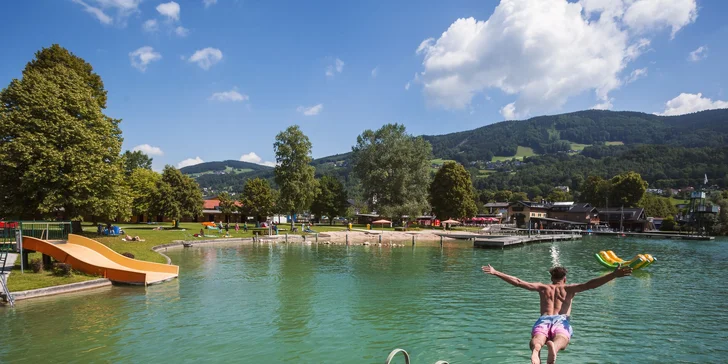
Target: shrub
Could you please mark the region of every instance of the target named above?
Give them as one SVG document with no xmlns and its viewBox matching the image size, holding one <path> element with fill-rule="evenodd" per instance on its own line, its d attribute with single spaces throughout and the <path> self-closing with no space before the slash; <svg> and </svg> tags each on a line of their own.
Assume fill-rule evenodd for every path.
<svg viewBox="0 0 728 364">
<path fill-rule="evenodd" d="M 29 264 L 31 269 L 34 273 L 38 273 L 42 271 L 43 271 L 43 264 L 41 259 L 39 258 L 34 258 L 36 259 L 32 259 Z"/>
<path fill-rule="evenodd" d="M 120 255 L 122 255 L 129 258 L 134 259 L 135 257 L 135 255 L 129 252 L 125 252 Z"/>
<path fill-rule="evenodd" d="M 68 277 L 72 275 L 72 267 L 70 264 L 66 263 L 55 263 L 53 267 L 53 271 L 54 275 Z"/>
</svg>

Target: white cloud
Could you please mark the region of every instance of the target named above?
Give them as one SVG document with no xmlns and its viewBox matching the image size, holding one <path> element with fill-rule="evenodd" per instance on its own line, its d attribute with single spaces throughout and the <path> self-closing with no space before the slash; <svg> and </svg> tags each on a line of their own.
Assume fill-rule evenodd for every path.
<svg viewBox="0 0 728 364">
<path fill-rule="evenodd" d="M 311 116 L 318 115 L 323 109 L 323 104 L 319 104 L 309 107 L 299 106 L 296 110 L 306 116 Z"/>
<path fill-rule="evenodd" d="M 714 101 L 709 98 L 702 97 L 702 93 L 693 94 L 685 93 L 681 93 L 680 95 L 666 102 L 665 109 L 662 113 L 655 113 L 655 114 L 664 116 L 679 115 L 706 110 L 728 108 L 728 101 L 724 101 L 718 100 Z"/>
<path fill-rule="evenodd" d="M 236 102 L 240 102 L 249 100 L 249 96 L 244 94 L 240 94 L 240 93 L 233 89 L 233 90 L 222 92 L 217 92 L 212 94 L 209 98 L 209 100 L 225 102 L 227 101 Z"/>
<path fill-rule="evenodd" d="M 150 19 L 144 22 L 142 27 L 144 31 L 151 32 L 156 32 L 158 29 L 158 23 L 156 19 Z"/>
<path fill-rule="evenodd" d="M 407 82 L 404 87 L 406 89 L 404 90 L 409 90 L 411 85 L 410 86 L 410 82 Z"/>
<path fill-rule="evenodd" d="M 691 52 L 690 51 L 689 57 L 688 59 L 694 62 L 700 61 L 701 60 L 707 58 L 707 54 L 708 48 L 707 46 L 700 46 L 695 50 Z"/>
<path fill-rule="evenodd" d="M 102 24 L 110 24 L 115 23 L 121 26 L 125 26 L 127 18 L 132 14 L 139 12 L 139 5 L 142 0 L 71 0 L 75 3 L 79 4 L 84 7 L 84 10 L 97 18 Z M 114 12 L 116 16 L 112 17 L 107 13 Z"/>
<path fill-rule="evenodd" d="M 629 76 L 625 81 L 625 85 L 633 82 L 639 79 L 639 78 L 646 77 L 648 73 L 648 69 L 646 68 L 640 68 L 642 69 L 637 69 L 633 70 Z"/>
<path fill-rule="evenodd" d="M 217 3 L 217 0 L 203 0 L 204 4 L 206 8 Z"/>
<path fill-rule="evenodd" d="M 600 110 L 608 110 L 612 108 L 613 106 L 612 101 L 614 100 L 610 98 L 610 99 L 605 100 L 601 103 L 598 103 L 592 106 L 591 109 Z"/>
<path fill-rule="evenodd" d="M 88 4 L 81 0 L 74 0 L 72 1 L 83 6 L 85 11 L 93 15 L 102 23 L 107 25 L 112 23 L 113 19 L 105 13 L 104 13 L 102 9 L 88 5 Z"/>
<path fill-rule="evenodd" d="M 372 68 L 371 75 L 374 79 L 375 78 L 378 76 L 378 66 L 373 69 Z"/>
<path fill-rule="evenodd" d="M 500 112 L 503 117 L 507 120 L 513 120 L 518 119 L 515 112 L 515 103 L 509 103 L 500 109 Z"/>
<path fill-rule="evenodd" d="M 223 54 L 220 50 L 215 48 L 208 47 L 197 51 L 188 59 L 189 62 L 193 62 L 198 64 L 202 69 L 207 70 L 213 65 L 219 62 L 223 58 Z"/>
<path fill-rule="evenodd" d="M 143 72 L 145 71 L 148 64 L 154 61 L 159 61 L 162 57 L 160 53 L 154 51 L 152 47 L 148 46 L 144 46 L 134 51 L 129 53 L 130 61 L 131 59 L 131 65 L 136 68 Z"/>
<path fill-rule="evenodd" d="M 251 153 L 244 154 L 241 156 L 239 160 L 245 162 L 253 163 L 273 167 L 275 166 L 275 163 L 270 161 L 262 161 L 262 158 L 258 156 L 255 152 L 249 152 Z"/>
<path fill-rule="evenodd" d="M 148 144 L 141 144 L 143 145 L 138 145 L 133 148 L 132 151 L 140 151 L 145 154 L 149 156 L 161 156 L 163 155 L 163 151 L 158 147 L 152 146 Z"/>
<path fill-rule="evenodd" d="M 175 28 L 175 34 L 180 37 L 186 37 L 189 33 L 189 29 L 185 28 L 181 26 L 179 26 Z"/>
<path fill-rule="evenodd" d="M 182 161 L 177 164 L 178 169 L 193 165 L 199 164 L 205 162 L 198 156 L 195 158 L 189 158 Z"/>
<path fill-rule="evenodd" d="M 417 53 L 423 56 L 423 70 L 415 81 L 423 85 L 423 91 L 430 104 L 449 109 L 467 109 L 475 95 L 491 88 L 516 96 L 516 100 L 500 109 L 506 118 L 521 118 L 536 112 L 550 111 L 561 108 L 570 97 L 592 90 L 600 103 L 605 104 L 610 100 L 609 93 L 622 85 L 622 73 L 628 64 L 639 56 L 650 45 L 649 32 L 670 26 L 673 34 L 694 20 L 696 15 L 695 0 L 582 0 L 578 2 L 563 0 L 502 0 L 488 20 L 481 21 L 471 18 L 457 20 L 437 39 L 426 39 L 417 47 Z M 642 3 L 657 2 L 662 8 L 645 21 L 636 16 L 651 8 Z"/>
<path fill-rule="evenodd" d="M 624 1 L 625 9 L 623 19 L 624 23 L 632 30 L 639 32 L 646 32 L 667 27 L 671 29 L 671 38 L 673 38 L 677 32 L 685 26 L 695 21 L 698 14 L 696 0 L 637 0 L 635 1 Z"/>
<path fill-rule="evenodd" d="M 340 73 L 344 71 L 343 70 L 345 64 L 341 59 L 337 58 L 336 58 L 333 64 L 327 66 L 326 72 L 326 76 L 330 77 L 334 77 L 336 73 Z"/>
<path fill-rule="evenodd" d="M 169 1 L 171 2 L 159 4 L 155 9 L 162 15 L 166 17 L 171 21 L 178 21 L 180 17 L 180 8 L 179 4 L 173 1 Z"/>
</svg>

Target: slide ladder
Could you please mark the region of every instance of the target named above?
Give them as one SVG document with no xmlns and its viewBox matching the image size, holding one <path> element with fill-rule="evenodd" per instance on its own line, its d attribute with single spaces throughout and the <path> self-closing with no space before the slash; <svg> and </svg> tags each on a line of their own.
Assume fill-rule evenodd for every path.
<svg viewBox="0 0 728 364">
<path fill-rule="evenodd" d="M 12 308 L 14 305 L 14 300 L 7 286 L 7 276 L 5 273 L 6 264 L 10 250 L 11 244 L 0 244 L 0 260 L 2 264 L 0 266 L 0 286 L 2 286 L 2 291 L 6 298 L 6 300 Z"/>
<path fill-rule="evenodd" d="M 388 356 L 385 362 L 385 364 L 391 364 L 392 361 L 397 354 L 402 353 L 402 356 L 403 354 L 405 360 L 405 364 L 410 364 L 410 357 L 408 353 L 403 349 L 397 348 L 392 351 Z M 440 361 L 435 362 L 435 364 L 449 364 L 448 362 L 443 360 L 438 360 Z"/>
</svg>

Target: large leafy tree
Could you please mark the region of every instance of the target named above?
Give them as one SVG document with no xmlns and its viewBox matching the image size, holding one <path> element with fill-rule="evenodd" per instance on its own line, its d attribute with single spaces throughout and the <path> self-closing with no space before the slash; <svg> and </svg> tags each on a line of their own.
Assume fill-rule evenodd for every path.
<svg viewBox="0 0 728 364">
<path fill-rule="evenodd" d="M 528 194 L 525 192 L 513 192 L 509 200 L 509 202 L 528 201 Z"/>
<path fill-rule="evenodd" d="M 606 206 L 609 195 L 611 189 L 610 182 L 598 176 L 589 176 L 586 181 L 582 185 L 582 190 L 580 196 L 580 200 L 583 202 L 587 202 L 594 206 Z M 609 206 L 615 206 L 611 202 Z"/>
<path fill-rule="evenodd" d="M 274 211 L 276 203 L 276 191 L 272 189 L 267 180 L 259 178 L 255 178 L 246 180 L 241 197 L 241 205 L 240 210 L 243 215 L 255 217 L 256 221 L 264 221 L 266 217 L 272 215 Z"/>
<path fill-rule="evenodd" d="M 122 162 L 119 157 L 122 140 L 119 120 L 108 117 L 102 112 L 106 107 L 106 91 L 100 78 L 88 63 L 57 45 L 37 51 L 35 59 L 27 64 L 20 79 L 14 79 L 0 94 L 0 213 L 21 218 L 38 218 L 62 210 L 67 218 L 77 219 L 84 215 L 111 216 L 129 214 L 122 173 Z"/>
<path fill-rule="evenodd" d="M 646 216 L 651 217 L 673 217 L 678 213 L 676 206 L 672 204 L 670 199 L 652 194 L 646 193 L 642 198 L 637 205 L 645 209 Z"/>
<path fill-rule="evenodd" d="M 430 174 L 431 145 L 421 137 L 414 137 L 406 133 L 405 125 L 396 124 L 388 124 L 375 131 L 369 130 L 364 131 L 357 139 L 357 143 L 353 148 L 353 171 L 362 183 L 363 194 L 373 209 L 382 215 L 392 217 L 401 217 L 405 215 L 412 217 L 429 210 L 428 193 Z"/>
<path fill-rule="evenodd" d="M 573 201 L 572 196 L 567 192 L 561 189 L 555 188 L 548 194 L 548 195 L 546 199 L 549 201 L 556 202 Z"/>
<path fill-rule="evenodd" d="M 131 173 L 128 179 L 130 193 L 133 199 L 132 202 L 132 213 L 137 216 L 142 215 L 149 215 L 152 210 L 152 197 L 155 193 L 157 185 L 161 178 L 160 174 L 151 170 L 142 168 L 136 168 Z"/>
<path fill-rule="evenodd" d="M 126 150 L 122 156 L 124 163 L 124 170 L 127 175 L 131 175 L 134 170 L 139 168 L 143 169 L 152 170 L 152 158 L 140 151 L 132 151 Z"/>
<path fill-rule="evenodd" d="M 334 177 L 326 175 L 319 180 L 317 192 L 312 204 L 310 210 L 316 217 L 320 221 L 321 216 L 328 215 L 330 224 L 333 224 L 333 218 L 337 216 L 341 216 L 345 214 L 349 205 L 347 193 L 342 183 Z"/>
<path fill-rule="evenodd" d="M 183 174 L 177 169 L 169 165 L 164 168 L 161 179 L 158 181 L 155 192 L 152 195 L 152 204 L 153 210 L 156 214 L 168 217 L 175 220 L 175 227 L 178 227 L 180 219 L 185 218 L 195 218 L 201 214 L 203 203 L 202 194 L 197 183 L 190 177 Z"/>
<path fill-rule="evenodd" d="M 499 190 L 501 191 L 497 191 L 494 195 L 494 200 L 497 202 L 509 202 L 512 200 L 513 192 L 509 190 Z"/>
<path fill-rule="evenodd" d="M 475 195 L 470 176 L 466 169 L 461 164 L 454 162 L 445 162 L 435 175 L 430 187 L 430 201 L 433 213 L 442 220 L 453 218 L 459 219 L 472 217 L 477 213 L 477 208 L 475 202 Z"/>
<path fill-rule="evenodd" d="M 275 176 L 275 181 L 279 188 L 278 210 L 291 213 L 291 227 L 294 223 L 293 217 L 296 213 L 309 209 L 315 195 L 317 183 L 314 176 L 315 168 L 309 164 L 312 162 L 311 151 L 312 145 L 308 138 L 296 124 L 277 134 L 274 144 L 277 164 L 274 170 Z"/>
<path fill-rule="evenodd" d="M 641 174 L 631 171 L 613 177 L 610 181 L 611 188 L 610 191 L 610 205 L 614 201 L 615 206 L 633 207 L 637 205 L 644 195 L 648 185 L 646 181 L 642 179 Z"/>
</svg>

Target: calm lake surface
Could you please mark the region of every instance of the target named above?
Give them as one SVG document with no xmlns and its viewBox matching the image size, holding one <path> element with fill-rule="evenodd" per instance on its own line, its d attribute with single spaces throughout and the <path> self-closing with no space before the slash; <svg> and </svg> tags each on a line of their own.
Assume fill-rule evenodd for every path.
<svg viewBox="0 0 728 364">
<path fill-rule="evenodd" d="M 413 364 L 432 363 L 440 359 L 456 363 L 527 363 L 530 328 L 539 315 L 538 294 L 510 286 L 496 277 L 485 276 L 479 268 L 488 262 L 498 269 L 527 280 L 547 282 L 549 267 L 558 263 L 569 268 L 568 282 L 580 282 L 607 272 L 595 260 L 592 254 L 609 248 L 625 259 L 639 253 L 651 253 L 659 260 L 647 269 L 577 296 L 572 313 L 573 343 L 558 357 L 562 363 L 611 362 L 728 362 L 728 274 L 726 241 L 694 242 L 624 238 L 585 237 L 583 241 L 548 243 L 504 250 L 475 250 L 469 242 L 450 242 L 441 249 L 437 243 L 400 248 L 282 245 L 230 245 L 171 250 L 167 254 L 182 268 L 179 280 L 146 288 L 118 286 L 82 293 L 19 302 L 15 309 L 0 309 L 0 362 L 177 362 L 222 361 L 258 363 L 382 363 L 391 349 L 403 348 L 412 354 Z"/>
</svg>

